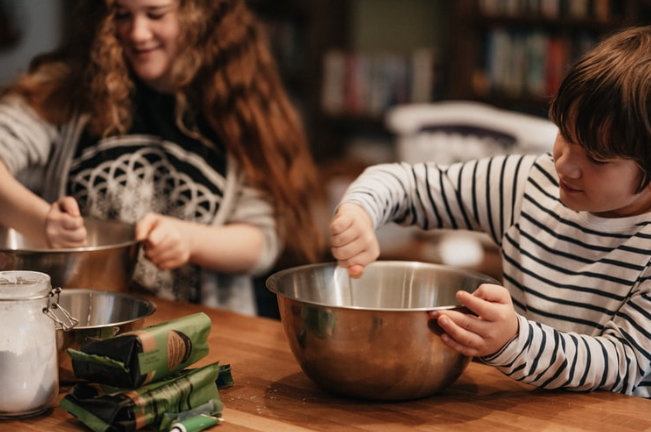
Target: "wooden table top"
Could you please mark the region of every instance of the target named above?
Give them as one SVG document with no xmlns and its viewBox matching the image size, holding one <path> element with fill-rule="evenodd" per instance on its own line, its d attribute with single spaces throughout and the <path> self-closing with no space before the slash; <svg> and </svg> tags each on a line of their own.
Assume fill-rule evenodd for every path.
<svg viewBox="0 0 651 432">
<path fill-rule="evenodd" d="M 224 406 L 224 422 L 209 430 L 243 432 L 261 431 L 268 432 L 355 431 L 375 432 L 390 431 L 480 431 L 484 432 L 523 431 L 651 431 L 651 400 L 605 392 L 581 393 L 542 390 L 510 380 L 494 369 L 478 363 L 471 363 L 458 380 L 441 394 L 419 400 L 393 403 L 360 401 L 338 397 L 322 391 L 303 373 L 292 355 L 281 324 L 271 319 L 250 317 L 194 305 L 151 298 L 157 305 L 157 312 L 145 322 L 149 325 L 202 311 L 211 317 L 213 325 L 209 340 L 211 353 L 197 365 L 217 362 L 231 365 L 235 385 L 219 390 Z M 83 431 L 89 429 L 56 405 L 52 410 L 35 418 L 0 421 L 0 429 L 18 431 Z M 59 396 L 63 397 L 67 389 L 63 388 Z"/>
</svg>

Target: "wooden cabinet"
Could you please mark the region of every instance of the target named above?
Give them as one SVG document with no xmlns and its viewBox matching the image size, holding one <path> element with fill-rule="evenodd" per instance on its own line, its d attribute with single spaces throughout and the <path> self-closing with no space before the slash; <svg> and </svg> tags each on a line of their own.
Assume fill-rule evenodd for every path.
<svg viewBox="0 0 651 432">
<path fill-rule="evenodd" d="M 348 45 L 349 25 L 349 6 L 347 0 L 246 0 L 250 7 L 257 13 L 267 32 L 271 49 L 277 61 L 287 89 L 303 119 L 313 153 L 317 161 L 326 158 L 329 151 L 328 146 L 323 144 L 330 139 L 328 128 L 321 115 L 321 108 L 322 56 L 330 50 L 343 48 Z"/>
<path fill-rule="evenodd" d="M 318 113 L 326 139 L 319 140 L 318 146 L 329 150 L 328 158 L 355 158 L 369 164 L 394 159 L 393 142 L 394 138 L 385 126 L 386 111 L 397 104 L 430 102 L 441 98 L 444 84 L 443 67 L 446 55 L 447 21 L 451 0 L 348 0 L 348 35 L 346 43 L 342 48 L 323 53 L 320 109 Z"/>
<path fill-rule="evenodd" d="M 449 98 L 484 101 L 502 107 L 545 116 L 548 100 L 557 88 L 568 68 L 580 55 L 590 49 L 605 35 L 619 28 L 646 22 L 649 16 L 649 1 L 632 0 L 455 0 L 452 15 L 454 36 L 451 40 L 449 83 Z"/>
<path fill-rule="evenodd" d="M 302 112 L 314 157 L 319 162 L 328 162 L 345 156 L 353 139 L 360 136 L 391 140 L 384 124 L 384 114 L 388 108 L 398 103 L 429 101 L 438 97 L 439 86 L 435 87 L 434 68 L 443 63 L 444 54 L 437 48 L 441 43 L 431 34 L 443 31 L 447 16 L 448 0 L 247 0 L 267 25 L 269 36 L 288 88 L 294 96 L 296 105 Z M 442 76 L 436 76 L 436 83 L 442 83 Z"/>
<path fill-rule="evenodd" d="M 385 110 L 395 103 L 432 101 L 453 99 L 482 101 L 496 106 L 546 117 L 547 103 L 571 63 L 609 32 L 629 25 L 651 23 L 651 0 L 247 0 L 267 23 L 271 41 L 288 88 L 302 114 L 313 153 L 318 163 L 347 157 L 355 138 L 392 140 L 384 125 Z M 392 61 L 406 63 L 416 53 L 428 53 L 434 53 L 429 90 L 415 92 L 416 98 L 406 95 L 411 91 L 404 89 L 390 97 L 392 83 L 388 85 Z M 325 91 L 334 85 L 340 90 Z M 379 102 L 383 96 L 392 100 Z"/>
</svg>

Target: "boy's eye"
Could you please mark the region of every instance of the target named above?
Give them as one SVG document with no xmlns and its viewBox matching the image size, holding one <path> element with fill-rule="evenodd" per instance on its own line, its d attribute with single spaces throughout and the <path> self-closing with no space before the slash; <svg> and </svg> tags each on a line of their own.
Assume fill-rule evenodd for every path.
<svg viewBox="0 0 651 432">
<path fill-rule="evenodd" d="M 607 159 L 605 159 L 594 156 L 588 155 L 588 159 L 590 162 L 591 163 L 597 165 L 604 165 L 608 163 L 610 161 Z"/>
</svg>

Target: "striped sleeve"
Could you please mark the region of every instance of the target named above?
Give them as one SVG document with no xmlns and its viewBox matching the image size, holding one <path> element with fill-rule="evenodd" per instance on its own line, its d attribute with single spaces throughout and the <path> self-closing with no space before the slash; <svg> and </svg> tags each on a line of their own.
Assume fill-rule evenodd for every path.
<svg viewBox="0 0 651 432">
<path fill-rule="evenodd" d="M 619 312 L 605 327 L 602 333 L 596 336 L 570 332 L 562 332 L 550 326 L 519 316 L 520 329 L 517 337 L 495 355 L 482 358 L 485 363 L 496 366 L 505 374 L 513 379 L 540 387 L 550 389 L 563 388 L 580 391 L 605 390 L 646 397 L 651 397 L 651 379 L 649 375 L 651 356 L 651 333 L 648 324 L 651 320 L 651 297 L 648 286 L 644 286 L 645 293 L 637 293 L 628 300 Z M 650 285 L 648 279 L 643 285 Z"/>
<path fill-rule="evenodd" d="M 519 204 L 521 192 L 529 172 L 535 160 L 535 156 L 506 155 L 445 166 L 439 166 L 433 163 L 406 164 L 400 163 L 376 165 L 367 169 L 349 188 L 343 200 L 360 204 L 369 212 L 377 228 L 392 221 L 407 226 L 418 226 L 426 230 L 443 228 L 477 230 L 486 232 L 499 244 L 506 228 L 512 224 Z"/>
</svg>

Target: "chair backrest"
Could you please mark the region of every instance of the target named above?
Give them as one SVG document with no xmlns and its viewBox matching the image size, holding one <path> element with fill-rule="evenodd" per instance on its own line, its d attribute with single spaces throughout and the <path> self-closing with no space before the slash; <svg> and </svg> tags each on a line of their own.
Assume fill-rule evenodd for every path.
<svg viewBox="0 0 651 432">
<path fill-rule="evenodd" d="M 477 102 L 457 101 L 446 101 L 436 103 L 399 105 L 391 109 L 386 115 L 386 123 L 389 130 L 396 134 L 396 154 L 399 160 L 408 162 L 433 161 L 441 164 L 445 164 L 499 154 L 514 153 L 542 153 L 551 151 L 558 128 L 549 120 L 534 116 L 496 108 L 490 105 Z"/>
</svg>

